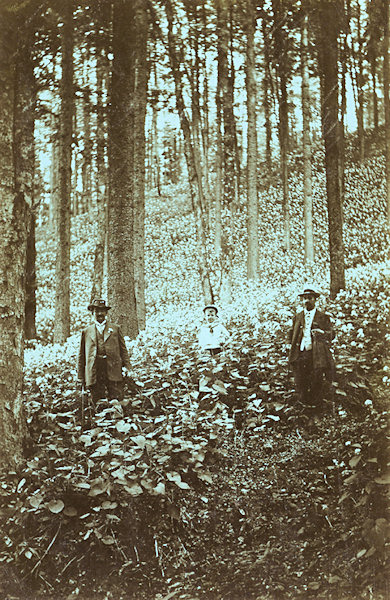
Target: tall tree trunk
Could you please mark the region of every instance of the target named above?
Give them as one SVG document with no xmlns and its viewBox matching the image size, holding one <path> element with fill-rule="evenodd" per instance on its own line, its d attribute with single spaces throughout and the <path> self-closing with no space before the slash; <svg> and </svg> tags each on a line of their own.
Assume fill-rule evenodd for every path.
<svg viewBox="0 0 390 600">
<path fill-rule="evenodd" d="M 240 146 L 238 140 L 238 136 L 236 120 L 233 109 L 235 101 L 235 71 L 234 48 L 234 14 L 235 4 L 234 0 L 230 0 L 229 11 L 229 35 L 230 41 L 229 45 L 230 59 L 230 75 L 228 78 L 228 84 L 230 100 L 231 114 L 232 131 L 234 147 L 235 179 L 234 186 L 235 184 L 235 208 L 238 207 L 241 182 L 241 165 L 242 157 L 240 153 Z"/>
<path fill-rule="evenodd" d="M 74 146 L 72 154 L 71 175 L 71 215 L 76 216 L 86 212 L 86 207 L 84 204 L 84 195 L 79 190 L 80 186 L 82 190 L 83 183 L 82 179 L 83 175 L 83 154 L 80 148 L 80 142 L 82 138 L 82 99 L 76 97 L 74 101 L 74 110 L 72 132 Z"/>
<path fill-rule="evenodd" d="M 58 200 L 58 134 L 57 119 L 53 115 L 51 121 L 52 132 L 51 136 L 50 179 L 50 193 L 49 216 L 49 224 L 50 232 L 55 235 L 56 231 L 57 208 Z"/>
<path fill-rule="evenodd" d="M 219 85 L 221 93 L 222 112 L 223 118 L 223 145 L 224 153 L 223 157 L 224 163 L 223 175 L 224 191 L 224 202 L 229 208 L 233 204 L 235 197 L 235 150 L 234 127 L 234 117 L 231 92 L 229 85 L 228 51 L 229 47 L 228 10 L 228 5 L 226 0 L 216 0 L 217 12 L 218 54 Z"/>
<path fill-rule="evenodd" d="M 161 196 L 161 173 L 159 153 L 159 133 L 157 124 L 158 120 L 158 83 L 156 62 L 152 62 L 154 86 L 156 91 L 156 95 L 152 103 L 152 112 L 151 135 L 151 139 L 152 177 L 153 185 L 157 190 L 158 195 Z"/>
<path fill-rule="evenodd" d="M 3 3 L 0 7 L 0 207 L 0 221 L 2 225 L 2 233 L 0 237 L 0 312 L 1 324 L 0 347 L 0 453 L 3 469 L 12 469 L 21 461 L 25 422 L 23 414 L 23 340 L 25 309 L 25 280 L 27 225 L 28 211 L 31 206 L 32 174 L 24 163 L 25 158 L 31 158 L 33 145 L 31 134 L 31 121 L 34 112 L 27 113 L 31 99 L 24 84 L 24 80 L 31 82 L 31 63 L 29 58 L 25 65 L 25 42 L 29 46 L 27 52 L 31 53 L 31 47 L 26 40 L 24 28 L 20 31 L 18 40 L 16 15 L 5 8 Z M 14 78 L 15 57 L 16 55 L 16 77 Z"/>
<path fill-rule="evenodd" d="M 145 123 L 148 79 L 149 75 L 147 61 L 148 17 L 146 7 L 146 0 L 137 0 L 135 8 L 135 51 L 136 71 L 134 97 L 135 110 L 134 129 L 134 141 L 135 145 L 134 160 L 134 267 L 135 289 L 137 316 L 139 329 L 144 329 L 146 321 L 145 294 L 145 253 L 144 248 L 145 234 Z"/>
<path fill-rule="evenodd" d="M 33 206 L 29 212 L 26 265 L 26 279 L 25 316 L 24 333 L 25 339 L 36 339 L 36 243 L 35 233 L 36 229 L 36 213 Z"/>
<path fill-rule="evenodd" d="M 221 97 L 220 78 L 218 73 L 216 93 L 216 143 L 215 166 L 215 208 L 214 206 L 215 216 L 214 245 L 214 250 L 217 257 L 221 257 L 222 247 L 222 208 L 223 186 L 223 151 L 222 128 L 222 104 Z"/>
<path fill-rule="evenodd" d="M 377 81 L 377 58 L 375 55 L 370 57 L 370 65 L 372 84 L 372 95 L 373 117 L 373 124 L 375 132 L 377 132 L 379 127 L 378 106 Z"/>
<path fill-rule="evenodd" d="M 57 235 L 55 309 L 54 342 L 63 343 L 70 334 L 70 227 L 71 193 L 72 133 L 74 106 L 73 71 L 73 0 L 63 0 L 62 9 L 63 25 L 61 31 L 62 53 L 61 101 L 60 124 L 59 157 L 59 203 L 57 209 Z"/>
<path fill-rule="evenodd" d="M 384 102 L 385 124 L 385 136 L 386 158 L 386 195 L 387 199 L 386 204 L 386 213 L 387 225 L 390 230 L 390 97 L 389 93 L 390 83 L 390 30 L 390 4 L 384 3 L 384 43 L 383 50 L 384 54 L 383 59 L 383 86 Z"/>
<path fill-rule="evenodd" d="M 267 176 L 268 180 L 271 173 L 272 167 L 272 151 L 271 147 L 272 141 L 271 112 L 271 104 L 270 100 L 271 92 L 270 69 L 270 63 L 269 38 L 266 21 L 263 17 L 262 24 L 264 55 L 263 84 L 263 102 L 265 125 L 266 144 L 265 145 L 265 157 L 268 175 Z"/>
<path fill-rule="evenodd" d="M 134 26 L 134 3 L 129 3 L 124 0 L 114 0 L 113 17 L 113 56 L 110 100 L 111 104 L 110 118 L 109 155 L 110 185 L 108 216 L 108 299 L 113 308 L 112 313 L 114 321 L 120 325 L 124 334 L 133 339 L 138 335 L 138 328 L 134 275 L 134 110 L 133 103 L 135 67 L 134 38 L 136 34 Z"/>
<path fill-rule="evenodd" d="M 340 149 L 339 156 L 339 180 L 341 203 L 343 209 L 344 204 L 345 186 L 345 118 L 347 106 L 346 80 L 347 68 L 347 38 L 345 34 L 340 40 L 341 83 L 341 89 L 340 96 L 341 100 L 339 126 L 339 145 Z"/>
<path fill-rule="evenodd" d="M 199 200 L 202 211 L 206 217 L 204 222 L 207 230 L 209 219 L 209 199 L 204 197 L 204 164 L 201 149 L 201 124 L 200 103 L 199 80 L 199 47 L 197 33 L 190 35 L 190 37 L 194 59 L 191 69 L 190 85 L 191 89 L 191 128 L 193 153 L 195 162 L 195 169 L 197 177 L 199 178 L 198 187 Z"/>
<path fill-rule="evenodd" d="M 202 0 L 203 35 L 203 51 L 201 59 L 201 67 L 203 78 L 202 130 L 203 156 L 203 177 L 205 193 L 205 197 L 209 200 L 209 206 L 211 203 L 211 198 L 209 178 L 209 173 L 210 169 L 209 162 L 209 127 L 209 79 L 207 71 L 207 17 L 205 7 L 206 0 Z M 209 229 L 211 228 L 209 220 Z"/>
<path fill-rule="evenodd" d="M 106 81 L 108 70 L 107 60 L 103 48 L 98 48 L 96 62 L 96 80 L 97 94 L 96 117 L 97 132 L 96 151 L 97 183 L 96 182 L 97 196 L 97 212 L 95 236 L 96 236 L 96 242 L 94 260 L 93 277 L 91 293 L 91 301 L 95 298 L 101 297 L 103 293 L 104 263 L 105 247 L 107 228 L 107 204 L 108 192 L 107 171 L 105 158 L 106 152 L 106 144 L 105 137 L 106 125 L 104 101 Z"/>
<path fill-rule="evenodd" d="M 176 105 L 179 117 L 184 140 L 184 148 L 189 178 L 191 199 L 196 229 L 198 267 L 205 303 L 213 301 L 213 294 L 211 286 L 207 252 L 206 226 L 205 217 L 201 204 L 202 192 L 200 188 L 201 184 L 201 174 L 197 172 L 197 168 L 192 141 L 190 124 L 185 113 L 185 106 L 183 96 L 183 86 L 179 62 L 177 54 L 175 38 L 173 32 L 173 9 L 171 0 L 165 0 L 165 6 L 168 23 L 168 50 L 171 67 L 175 85 L 175 89 Z"/>
<path fill-rule="evenodd" d="M 337 18 L 338 12 L 338 5 L 337 0 L 323 0 L 317 8 L 319 20 L 317 31 L 317 38 L 321 85 L 321 106 L 322 132 L 324 141 L 328 214 L 329 248 L 330 258 L 330 294 L 333 299 L 340 290 L 345 288 L 344 250 L 342 224 L 342 211 L 339 178 L 338 99 L 338 44 L 339 22 Z"/>
<path fill-rule="evenodd" d="M 132 100 L 134 89 L 134 27 L 134 6 L 122 0 L 114 0 L 112 45 L 114 58 L 112 65 L 111 90 L 110 96 L 111 106 L 109 121 L 110 127 L 109 148 L 110 189 L 108 211 L 108 299 L 113 308 L 112 312 L 113 318 L 121 327 L 124 334 L 134 339 L 138 333 L 138 323 L 135 293 L 133 252 L 134 246 L 134 114 Z"/>
<path fill-rule="evenodd" d="M 277 68 L 279 83 L 279 133 L 281 174 L 283 193 L 282 209 L 283 213 L 284 237 L 284 248 L 288 253 L 290 250 L 289 181 L 288 157 L 289 147 L 289 123 L 288 106 L 287 83 L 287 71 L 288 67 L 287 62 L 288 58 L 287 53 L 287 36 L 284 29 L 285 13 L 285 9 L 281 0 L 272 0 L 273 11 L 274 15 L 274 33 L 275 45 L 278 50 L 277 61 Z"/>
<path fill-rule="evenodd" d="M 82 103 L 83 123 L 83 129 L 82 133 L 83 141 L 82 164 L 82 202 L 85 212 L 89 212 L 92 207 L 92 146 L 91 123 L 91 102 L 89 84 L 89 82 L 86 75 L 83 81 Z M 88 56 L 83 59 L 88 61 Z M 90 66 L 87 62 L 87 68 Z"/>
<path fill-rule="evenodd" d="M 246 20 L 247 36 L 246 59 L 246 81 L 247 103 L 248 126 L 247 139 L 247 201 L 248 221 L 247 225 L 248 237 L 247 262 L 247 278 L 257 280 L 258 276 L 258 261 L 259 257 L 258 240 L 258 208 L 257 185 L 257 143 L 256 110 L 257 99 L 256 92 L 256 70 L 254 41 L 256 25 L 256 11 L 257 7 L 253 0 L 247 0 L 246 7 Z"/>
<path fill-rule="evenodd" d="M 36 85 L 34 73 L 33 51 L 34 39 L 33 25 L 34 21 L 21 17 L 18 30 L 19 36 L 19 46 L 16 58 L 16 100 L 14 138 L 14 146 L 16 193 L 23 196 L 26 203 L 26 211 L 25 215 L 27 231 L 26 246 L 25 291 L 25 306 L 24 335 L 28 340 L 36 337 L 35 315 L 36 311 L 36 276 L 35 220 L 34 193 L 35 155 L 34 130 L 35 126 L 36 92 Z M 33 11 L 33 4 L 28 10 Z"/>
<path fill-rule="evenodd" d="M 308 18 L 306 14 L 302 20 L 301 31 L 301 62 L 302 102 L 302 132 L 303 154 L 303 183 L 304 217 L 304 260 L 306 265 L 313 263 L 314 257 L 313 223 L 312 214 L 312 179 L 311 162 L 312 158 L 311 154 L 310 123 L 310 93 L 308 64 Z"/>
<path fill-rule="evenodd" d="M 364 53 L 361 25 L 360 2 L 358 1 L 356 6 L 357 10 L 357 25 L 358 39 L 357 73 L 357 89 L 358 111 L 358 125 L 359 147 L 359 158 L 360 162 L 363 162 L 365 157 L 365 148 L 364 125 L 364 92 L 363 87 L 364 83 L 363 62 L 363 51 Z"/>
</svg>

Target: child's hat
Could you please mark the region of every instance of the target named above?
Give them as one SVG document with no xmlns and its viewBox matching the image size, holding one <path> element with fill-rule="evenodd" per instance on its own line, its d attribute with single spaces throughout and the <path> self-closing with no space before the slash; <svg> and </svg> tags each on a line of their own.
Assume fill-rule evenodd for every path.
<svg viewBox="0 0 390 600">
<path fill-rule="evenodd" d="M 217 306 L 213 305 L 214 304 L 209 304 L 204 307 L 203 312 L 207 311 L 205 310 L 208 309 L 214 309 L 218 315 L 218 310 Z"/>
</svg>

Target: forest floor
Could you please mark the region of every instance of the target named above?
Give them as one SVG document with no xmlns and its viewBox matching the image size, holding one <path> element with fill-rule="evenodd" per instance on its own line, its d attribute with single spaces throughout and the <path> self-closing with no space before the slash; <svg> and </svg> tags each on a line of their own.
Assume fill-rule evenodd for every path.
<svg viewBox="0 0 390 600">
<path fill-rule="evenodd" d="M 259 339 L 258 332 L 242 327 L 230 353 L 210 368 L 219 382 L 211 399 L 196 402 L 196 383 L 200 366 L 195 355 L 182 351 L 165 364 L 145 356 L 135 380 L 129 380 L 125 400 L 114 412 L 102 405 L 82 428 L 80 421 L 80 397 L 75 393 L 74 360 L 57 352 L 49 366 L 40 346 L 32 350 L 38 356 L 26 372 L 26 395 L 31 442 L 24 471 L 10 474 L 2 481 L 2 516 L 7 516 L 1 549 L 2 597 L 12 600 L 128 599 L 157 600 L 285 600 L 316 598 L 330 600 L 389 600 L 387 547 L 390 536 L 389 494 L 388 397 L 389 348 L 386 318 L 379 318 L 390 302 L 385 278 L 380 276 L 345 298 L 341 308 L 346 322 L 355 322 L 338 340 L 337 377 L 323 405 L 310 413 L 297 403 L 287 371 L 284 341 L 279 332 L 267 345 Z M 133 457 L 128 435 L 140 452 Z M 117 472 L 128 464 L 132 461 L 126 476 Z M 107 430 L 114 431 L 107 447 Z M 125 495 L 118 483 L 127 484 Z"/>
<path fill-rule="evenodd" d="M 280 251 L 283 233 L 280 192 L 276 187 L 260 197 L 262 253 L 260 259 L 261 282 L 253 289 L 243 280 L 246 230 L 245 210 L 237 213 L 233 234 L 236 253 L 231 277 L 235 284 L 231 301 L 223 305 L 222 316 L 232 336 L 227 352 L 207 366 L 200 362 L 194 347 L 201 306 L 195 264 L 194 226 L 186 192 L 148 199 L 146 229 L 147 328 L 134 341 L 127 340 L 133 370 L 123 403 L 102 404 L 92 409 L 87 401 L 83 423 L 75 370 L 80 331 L 90 318 L 87 309 L 93 264 L 93 218 L 74 218 L 72 245 L 71 336 L 65 345 L 51 344 L 54 317 L 55 241 L 44 227 L 38 232 L 38 337 L 26 347 L 24 391 L 28 433 L 23 466 L 0 476 L 0 597 L 9 600 L 190 600 L 389 600 L 390 482 L 388 419 L 390 387 L 390 297 L 387 230 L 385 225 L 383 148 L 373 148 L 372 156 L 361 166 L 350 160 L 346 174 L 345 227 L 347 289 L 324 305 L 335 327 L 336 381 L 329 387 L 325 402 L 311 413 L 297 403 L 287 365 L 286 334 L 296 307 L 296 292 L 308 276 L 302 261 L 302 180 L 291 173 L 293 252 L 288 256 Z M 323 292 L 328 288 L 327 229 L 324 174 L 318 158 L 315 174 L 316 262 L 310 276 Z M 206 369 L 214 380 L 212 396 L 199 402 L 196 391 L 199 374 Z"/>
</svg>

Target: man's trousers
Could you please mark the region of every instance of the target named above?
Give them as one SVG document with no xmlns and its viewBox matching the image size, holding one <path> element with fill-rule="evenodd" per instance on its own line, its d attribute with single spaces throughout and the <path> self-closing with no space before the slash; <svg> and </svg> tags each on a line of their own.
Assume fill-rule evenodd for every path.
<svg viewBox="0 0 390 600">
<path fill-rule="evenodd" d="M 308 406 L 318 405 L 323 400 L 324 384 L 324 371 L 320 369 L 314 369 L 313 364 L 313 354 L 312 350 L 300 351 L 298 358 L 292 365 L 296 390 L 302 403 Z"/>
<path fill-rule="evenodd" d="M 114 399 L 123 400 L 124 392 L 123 385 L 123 381 L 113 381 L 108 379 L 107 370 L 107 359 L 103 358 L 97 357 L 95 367 L 96 365 L 96 383 L 89 387 L 92 397 L 92 401 L 95 402 L 103 398 L 106 398 L 110 400 Z"/>
</svg>

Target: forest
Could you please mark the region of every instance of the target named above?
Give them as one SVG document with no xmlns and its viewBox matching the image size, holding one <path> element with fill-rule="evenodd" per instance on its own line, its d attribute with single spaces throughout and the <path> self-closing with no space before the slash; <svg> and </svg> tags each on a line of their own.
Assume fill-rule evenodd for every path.
<svg viewBox="0 0 390 600">
<path fill-rule="evenodd" d="M 390 2 L 384 0 L 0 0 L 0 597 L 9 600 L 297 600 L 389 600 L 390 484 L 388 408 L 390 384 L 389 277 L 390 184 Z M 306 285 L 319 290 L 318 308 L 329 315 L 336 335 L 332 346 L 337 371 L 313 419 L 298 400 L 288 359 L 288 332 L 302 305 L 298 295 Z M 77 367 L 81 331 L 92 322 L 88 304 L 101 297 L 112 307 L 108 318 L 122 330 L 132 366 L 124 381 L 124 398 L 94 403 L 78 382 Z M 197 339 L 205 305 L 216 305 L 230 335 L 226 350 L 205 362 L 200 356 Z M 197 391 L 202 376 L 210 382 L 206 396 Z"/>
</svg>

